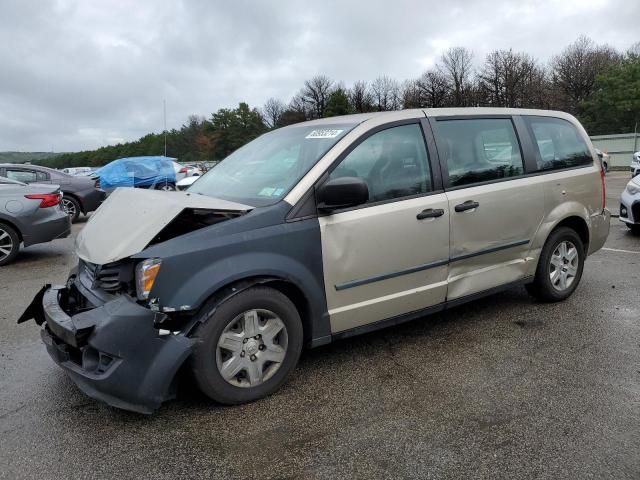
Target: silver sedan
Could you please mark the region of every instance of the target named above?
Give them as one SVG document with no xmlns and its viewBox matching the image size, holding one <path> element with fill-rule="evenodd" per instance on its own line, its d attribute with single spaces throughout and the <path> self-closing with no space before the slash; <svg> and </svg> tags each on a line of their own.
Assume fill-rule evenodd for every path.
<svg viewBox="0 0 640 480">
<path fill-rule="evenodd" d="M 62 194 L 57 185 L 33 184 L 29 185 L 0 176 L 0 267 L 12 261 L 18 253 L 21 242 L 26 247 L 34 244 L 47 242 L 54 239 L 68 236 L 70 232 L 70 219 L 61 206 Z"/>
</svg>

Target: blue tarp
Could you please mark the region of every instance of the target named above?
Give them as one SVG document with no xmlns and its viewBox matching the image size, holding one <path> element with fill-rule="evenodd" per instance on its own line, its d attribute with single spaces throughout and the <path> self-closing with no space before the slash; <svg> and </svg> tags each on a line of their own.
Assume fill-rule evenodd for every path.
<svg viewBox="0 0 640 480">
<path fill-rule="evenodd" d="M 131 157 L 118 159 L 113 161 L 97 170 L 93 174 L 100 177 L 100 184 L 103 189 L 107 190 L 119 187 L 149 187 L 157 184 L 176 183 L 176 174 L 173 165 L 175 158 L 160 156 L 142 156 L 138 157 Z"/>
</svg>

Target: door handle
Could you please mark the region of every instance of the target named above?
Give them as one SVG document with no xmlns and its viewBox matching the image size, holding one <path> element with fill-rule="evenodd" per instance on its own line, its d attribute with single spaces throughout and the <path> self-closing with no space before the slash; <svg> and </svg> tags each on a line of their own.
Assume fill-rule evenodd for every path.
<svg viewBox="0 0 640 480">
<path fill-rule="evenodd" d="M 479 207 L 479 203 L 472 200 L 468 200 L 461 204 L 456 205 L 454 208 L 456 212 L 461 212 L 473 209 Z"/>
<path fill-rule="evenodd" d="M 430 209 L 426 209 L 421 212 L 417 214 L 416 219 L 420 220 L 428 218 L 435 218 L 444 215 L 444 210 L 442 209 L 436 209 L 428 208 Z"/>
</svg>

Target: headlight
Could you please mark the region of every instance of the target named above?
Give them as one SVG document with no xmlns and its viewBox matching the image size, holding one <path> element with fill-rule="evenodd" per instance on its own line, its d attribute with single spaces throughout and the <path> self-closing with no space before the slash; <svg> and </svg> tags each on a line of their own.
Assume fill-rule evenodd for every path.
<svg viewBox="0 0 640 480">
<path fill-rule="evenodd" d="M 136 288 L 137 298 L 141 300 L 147 300 L 161 266 L 161 260 L 156 258 L 151 259 L 148 259 L 141 262 L 137 265 L 135 270 Z"/>
<path fill-rule="evenodd" d="M 631 181 L 626 185 L 626 190 L 629 194 L 634 195 L 638 193 L 640 193 L 640 185 L 639 185 L 633 181 Z"/>
</svg>

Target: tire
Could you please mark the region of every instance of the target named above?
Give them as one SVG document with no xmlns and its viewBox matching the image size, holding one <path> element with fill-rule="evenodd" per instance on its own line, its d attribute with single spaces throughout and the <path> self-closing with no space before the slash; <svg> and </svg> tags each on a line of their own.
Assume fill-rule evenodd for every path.
<svg viewBox="0 0 640 480">
<path fill-rule="evenodd" d="M 303 340 L 303 331 L 300 316 L 293 303 L 279 291 L 268 287 L 258 286 L 242 291 L 216 307 L 214 303 L 207 304 L 201 313 L 201 323 L 194 335 L 196 341 L 191 361 L 192 370 L 197 385 L 204 394 L 213 400 L 222 404 L 232 405 L 251 402 L 271 394 L 281 387 L 295 367 L 300 356 Z M 279 362 L 270 363 L 271 356 L 283 356 Z M 270 341 L 270 331 L 278 334 Z M 222 370 L 226 370 L 226 380 L 223 375 Z M 281 326 L 272 315 L 281 321 Z M 253 331 L 251 325 L 257 326 Z"/>
<path fill-rule="evenodd" d="M 156 189 L 163 191 L 175 191 L 176 189 L 175 185 L 170 183 L 163 183 L 165 184 L 160 184 L 156 186 Z"/>
<path fill-rule="evenodd" d="M 69 217 L 72 223 L 76 222 L 81 212 L 80 204 L 76 199 L 70 196 L 63 196 L 62 200 L 63 208 Z"/>
<path fill-rule="evenodd" d="M 541 252 L 533 283 L 526 285 L 527 290 L 531 295 L 539 300 L 547 302 L 558 302 L 566 299 L 575 291 L 581 279 L 586 255 L 583 243 L 578 234 L 573 229 L 566 227 L 559 227 L 550 234 Z M 575 256 L 570 261 L 572 250 L 569 246 L 575 248 Z M 562 247 L 564 243 L 566 255 L 562 255 Z M 552 282 L 552 274 L 554 279 Z"/>
<path fill-rule="evenodd" d="M 0 223 L 0 266 L 3 266 L 11 262 L 15 258 L 18 253 L 20 244 L 20 239 L 15 229 L 6 224 Z"/>
<path fill-rule="evenodd" d="M 640 224 L 631 224 L 627 223 L 626 225 L 630 230 L 633 235 L 640 235 Z"/>
</svg>

